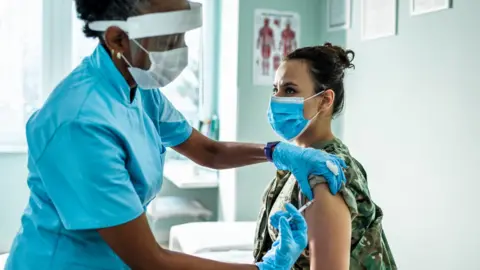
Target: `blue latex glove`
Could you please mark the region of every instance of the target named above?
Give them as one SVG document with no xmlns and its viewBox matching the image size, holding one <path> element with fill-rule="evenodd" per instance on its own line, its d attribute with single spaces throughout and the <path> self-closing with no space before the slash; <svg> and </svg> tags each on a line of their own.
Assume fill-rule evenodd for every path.
<svg viewBox="0 0 480 270">
<path fill-rule="evenodd" d="M 285 204 L 286 211 L 281 211 L 274 214 L 271 219 L 271 225 L 279 230 L 279 235 L 277 240 L 273 244 L 271 249 L 263 256 L 262 261 L 256 264 L 259 270 L 290 270 L 303 251 L 306 247 L 308 242 L 307 231 L 307 225 L 304 218 L 292 204 Z"/>
<path fill-rule="evenodd" d="M 345 162 L 340 158 L 323 151 L 311 148 L 302 148 L 288 143 L 280 142 L 275 146 L 272 157 L 274 164 L 278 169 L 290 171 L 295 177 L 303 194 L 311 201 L 313 198 L 313 194 L 308 181 L 308 175 L 318 175 L 324 177 L 328 183 L 331 193 L 335 195 L 340 189 L 342 185 L 346 180 L 343 170 L 346 166 Z"/>
</svg>

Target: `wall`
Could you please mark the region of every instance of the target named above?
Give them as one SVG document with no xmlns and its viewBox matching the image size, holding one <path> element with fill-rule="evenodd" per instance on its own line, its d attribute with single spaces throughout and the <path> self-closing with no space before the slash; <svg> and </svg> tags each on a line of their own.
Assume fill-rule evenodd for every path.
<svg viewBox="0 0 480 270">
<path fill-rule="evenodd" d="M 356 52 L 356 70 L 349 75 L 347 81 L 347 99 L 344 123 L 344 137 L 352 152 L 365 166 L 369 175 L 369 184 L 373 198 L 385 211 L 384 226 L 400 269 L 478 269 L 478 251 L 480 247 L 480 230 L 475 216 L 478 212 L 475 199 L 480 186 L 477 169 L 480 159 L 480 123 L 479 119 L 480 87 L 477 50 L 480 40 L 473 29 L 479 25 L 478 13 L 480 1 L 455 0 L 453 9 L 414 17 L 409 16 L 409 1 L 399 1 L 398 36 L 365 42 L 360 41 L 360 1 L 353 1 L 353 22 L 351 30 L 347 33 L 347 46 Z"/>
<path fill-rule="evenodd" d="M 254 86 L 252 77 L 254 33 L 254 9 L 263 8 L 299 12 L 301 19 L 301 46 L 318 44 L 320 37 L 319 29 L 324 26 L 324 22 L 319 22 L 318 17 L 321 10 L 321 1 L 313 0 L 296 1 L 292 0 L 266 0 L 262 1 L 250 0 L 230 0 L 222 2 L 222 24 L 220 43 L 219 102 L 219 111 L 221 126 L 221 139 L 225 140 L 263 143 L 278 139 L 271 130 L 266 118 L 266 113 L 272 89 L 268 86 L 262 87 Z M 256 220 L 260 204 L 260 198 L 268 182 L 273 178 L 275 170 L 271 164 L 262 164 L 239 169 L 220 172 L 220 217 L 225 220 Z"/>
<path fill-rule="evenodd" d="M 321 45 L 327 42 L 340 46 L 346 46 L 346 30 L 328 31 L 327 32 L 326 28 L 328 24 L 326 15 L 327 13 L 327 0 L 321 1 L 320 6 L 318 18 L 319 22 L 317 29 L 319 30 L 320 36 L 319 40 L 315 45 Z M 336 117 L 332 123 L 332 130 L 335 135 L 339 138 L 343 138 L 343 128 L 344 114 L 340 114 L 340 115 Z"/>
</svg>

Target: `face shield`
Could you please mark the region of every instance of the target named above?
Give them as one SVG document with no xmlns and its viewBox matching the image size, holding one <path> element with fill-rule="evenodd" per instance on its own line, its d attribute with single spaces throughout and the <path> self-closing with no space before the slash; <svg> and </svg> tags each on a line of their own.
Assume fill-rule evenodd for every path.
<svg viewBox="0 0 480 270">
<path fill-rule="evenodd" d="M 89 23 L 89 28 L 96 31 L 104 32 L 110 27 L 114 26 L 118 27 L 127 33 L 131 42 L 131 47 L 132 62 L 128 61 L 122 54 L 121 57 L 125 60 L 129 67 L 129 71 L 139 87 L 143 89 L 155 89 L 167 86 L 176 79 L 189 64 L 191 59 L 199 59 L 201 55 L 201 51 L 199 47 L 201 40 L 202 12 L 202 5 L 194 2 L 190 2 L 190 9 L 168 12 L 152 13 L 128 18 L 126 21 L 97 21 Z M 189 52 L 193 52 L 197 55 L 189 55 Z"/>
</svg>

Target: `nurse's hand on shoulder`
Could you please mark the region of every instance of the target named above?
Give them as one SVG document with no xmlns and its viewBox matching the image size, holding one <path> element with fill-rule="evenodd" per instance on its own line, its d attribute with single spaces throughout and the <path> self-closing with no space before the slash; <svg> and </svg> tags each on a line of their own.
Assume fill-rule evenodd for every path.
<svg viewBox="0 0 480 270">
<path fill-rule="evenodd" d="M 323 176 L 327 181 L 331 193 L 336 194 L 340 189 L 342 185 L 346 180 L 343 170 L 346 166 L 345 162 L 340 158 L 324 151 L 311 148 L 303 148 L 287 143 L 281 142 L 275 146 L 272 157 L 275 165 L 278 169 L 292 172 L 299 184 L 300 188 L 303 193 L 309 200 L 313 200 L 313 193 L 308 181 L 309 175 L 316 175 Z"/>
<path fill-rule="evenodd" d="M 263 257 L 261 262 L 257 263 L 258 268 L 261 270 L 271 270 L 276 269 L 283 270 L 291 269 L 292 267 L 306 247 L 308 242 L 306 221 L 294 206 L 290 204 L 286 204 L 286 211 L 280 211 L 276 213 L 271 217 L 270 224 L 279 231 L 278 239 L 273 243 L 272 247 Z"/>
</svg>

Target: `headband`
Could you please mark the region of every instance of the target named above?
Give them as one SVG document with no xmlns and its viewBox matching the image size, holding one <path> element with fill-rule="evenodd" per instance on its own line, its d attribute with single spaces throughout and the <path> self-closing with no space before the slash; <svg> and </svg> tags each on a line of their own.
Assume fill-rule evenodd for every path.
<svg viewBox="0 0 480 270">
<path fill-rule="evenodd" d="M 134 39 L 175 34 L 183 33 L 201 27 L 203 22 L 202 13 L 202 6 L 200 3 L 190 2 L 190 9 L 177 11 L 154 13 L 130 17 L 126 21 L 116 20 L 95 21 L 88 24 L 88 27 L 92 30 L 102 32 L 106 31 L 109 27 L 116 26 L 127 32 L 130 39 Z"/>
</svg>

